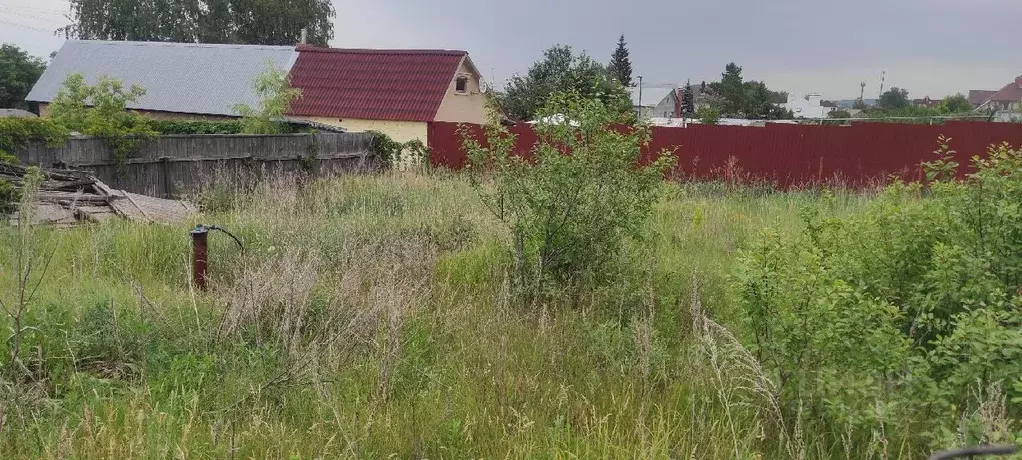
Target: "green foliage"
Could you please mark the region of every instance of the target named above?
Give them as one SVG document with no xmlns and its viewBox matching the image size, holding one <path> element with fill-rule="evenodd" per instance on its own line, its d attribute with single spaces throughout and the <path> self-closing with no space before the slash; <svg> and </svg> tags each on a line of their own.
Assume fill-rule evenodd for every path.
<svg viewBox="0 0 1022 460">
<path fill-rule="evenodd" d="M 45 62 L 41 59 L 30 55 L 16 46 L 4 43 L 0 48 L 0 108 L 14 108 L 29 109 L 28 103 L 24 100 L 34 84 L 42 74 L 46 66 Z"/>
<path fill-rule="evenodd" d="M 742 74 L 742 68 L 733 62 L 726 65 L 726 67 L 719 84 L 714 85 L 716 90 L 723 99 L 723 102 L 720 109 L 722 113 L 733 116 L 737 116 L 745 112 L 747 105 L 747 95 L 744 86 Z"/>
<path fill-rule="evenodd" d="M 121 173 L 124 174 L 124 167 L 127 159 L 141 143 L 154 137 L 158 134 L 150 126 L 149 119 L 127 110 L 127 105 L 145 94 L 145 89 L 137 85 L 125 88 L 121 82 L 108 76 L 101 76 L 95 85 L 86 85 L 83 75 L 76 73 L 68 76 L 50 106 L 52 120 L 66 129 L 84 134 L 101 138 L 112 148 Z"/>
<path fill-rule="evenodd" d="M 584 53 L 576 55 L 570 46 L 555 46 L 545 51 L 543 59 L 533 64 L 525 75 L 515 75 L 508 82 L 505 93 L 501 96 L 500 105 L 509 116 L 526 121 L 535 119 L 538 112 L 546 103 L 550 96 L 559 92 L 573 92 L 587 98 L 597 99 L 613 111 L 623 113 L 631 113 L 632 106 L 627 93 L 622 85 L 614 79 L 607 69 Z"/>
<path fill-rule="evenodd" d="M 175 135 L 204 134 L 239 134 L 243 131 L 241 122 L 237 120 L 223 121 L 201 121 L 177 120 L 151 119 L 149 122 L 153 130 L 161 134 Z"/>
<path fill-rule="evenodd" d="M 5 223 L 6 218 L 13 214 L 13 212 L 17 210 L 17 204 L 20 200 L 21 196 L 18 190 L 14 188 L 13 184 L 9 181 L 0 179 L 0 223 Z"/>
<path fill-rule="evenodd" d="M 966 96 L 960 93 L 944 98 L 938 105 L 937 108 L 938 112 L 945 114 L 954 114 L 971 112 L 974 108 Z"/>
<path fill-rule="evenodd" d="M 0 154 L 10 154 L 17 148 L 31 141 L 44 141 L 47 146 L 54 147 L 64 144 L 69 134 L 67 129 L 50 119 L 40 118 L 0 118 Z M 17 162 L 16 158 L 13 162 Z"/>
<path fill-rule="evenodd" d="M 552 119 L 561 114 L 571 122 L 538 123 L 536 129 L 539 141 L 532 151 L 530 161 L 513 155 L 514 136 L 500 126 L 488 126 L 485 146 L 466 134 L 464 140 L 476 189 L 489 208 L 511 228 L 520 284 L 536 297 L 548 294 L 547 288 L 593 286 L 614 276 L 619 265 L 626 240 L 641 238 L 641 227 L 649 215 L 658 195 L 663 175 L 672 164 L 673 157 L 665 151 L 650 164 L 640 165 L 640 148 L 649 140 L 649 131 L 643 128 L 611 129 L 612 125 L 621 121 L 621 114 L 597 100 L 574 94 L 555 94 L 538 115 Z"/>
<path fill-rule="evenodd" d="M 911 105 L 911 102 L 908 98 L 908 90 L 895 87 L 893 87 L 882 94 L 877 103 L 879 108 L 889 110 L 896 110 L 905 108 Z"/>
<path fill-rule="evenodd" d="M 976 417 L 975 387 L 1022 381 L 1022 313 L 1022 203 L 1022 152 L 1005 145 L 992 147 L 985 158 L 972 161 L 977 171 L 964 182 L 956 181 L 949 139 L 940 139 L 939 160 L 927 165 L 927 176 L 934 181 L 926 198 L 919 185 L 893 184 L 864 212 L 843 218 L 822 218 L 821 213 L 833 200 L 803 210 L 804 229 L 791 240 L 767 231 L 753 248 L 743 252 L 739 277 L 750 347 L 779 383 L 783 403 L 792 419 L 800 412 L 812 423 L 823 423 L 866 442 L 877 424 L 887 424 L 886 437 L 946 447 L 945 418 Z M 984 441 L 973 433 L 962 433 L 958 442 L 970 444 Z M 1022 407 L 1012 403 L 1007 406 L 1008 416 L 1017 415 Z M 1007 397 L 1022 401 L 1017 389 L 1007 390 Z"/>
<path fill-rule="evenodd" d="M 632 66 L 629 57 L 629 51 L 626 44 L 624 35 L 622 34 L 619 39 L 618 43 L 607 69 L 613 78 L 616 78 L 619 83 L 626 87 L 632 86 Z"/>
<path fill-rule="evenodd" d="M 366 131 L 373 136 L 370 146 L 371 151 L 376 155 L 384 165 L 391 166 L 400 159 L 403 148 L 403 144 L 394 140 L 386 134 L 378 131 Z"/>
<path fill-rule="evenodd" d="M 72 24 L 60 30 L 69 38 L 100 40 L 163 41 L 184 42 L 258 44 L 267 45 L 294 45 L 300 41 L 302 29 L 307 29 L 307 40 L 313 44 L 326 45 L 333 36 L 333 18 L 337 15 L 330 0 L 156 0 L 152 2 L 140 2 L 133 0 L 72 0 L 70 17 Z"/>
<path fill-rule="evenodd" d="M 687 83 L 682 93 L 682 100 L 681 104 L 682 108 L 682 112 L 685 116 L 692 117 L 695 113 L 694 94 L 693 89 L 690 83 Z"/>
<path fill-rule="evenodd" d="M 845 119 L 853 117 L 850 112 L 846 110 L 842 109 L 836 109 L 831 111 L 828 115 L 829 118 L 840 119 Z"/>
<path fill-rule="evenodd" d="M 42 141 L 49 146 L 58 146 L 67 141 L 68 131 L 61 126 L 49 119 L 29 118 L 0 118 L 0 169 L 5 164 L 19 164 L 20 160 L 13 154 L 16 149 L 32 141 Z M 9 216 L 16 208 L 21 196 L 10 181 L 0 179 L 0 217 Z"/>
<path fill-rule="evenodd" d="M 244 104 L 234 105 L 234 110 L 238 112 L 242 117 L 241 121 L 242 133 L 249 134 L 275 134 L 283 132 L 287 129 L 282 121 L 292 102 L 301 97 L 301 89 L 291 87 L 287 72 L 268 63 L 266 69 L 256 77 L 253 83 L 253 87 L 260 100 L 258 108 L 254 108 Z"/>
<path fill-rule="evenodd" d="M 758 81 L 744 81 L 742 74 L 742 68 L 733 62 L 727 65 L 720 82 L 713 82 L 708 85 L 720 98 L 719 107 L 715 107 L 718 112 L 726 116 L 768 120 L 783 119 L 791 119 L 795 115 L 789 110 L 783 109 L 777 105 L 787 101 L 787 93 L 769 90 L 764 82 Z"/>
<path fill-rule="evenodd" d="M 696 116 L 702 124 L 715 125 L 719 123 L 721 117 L 720 112 L 716 109 L 712 107 L 703 107 L 696 112 Z"/>
</svg>

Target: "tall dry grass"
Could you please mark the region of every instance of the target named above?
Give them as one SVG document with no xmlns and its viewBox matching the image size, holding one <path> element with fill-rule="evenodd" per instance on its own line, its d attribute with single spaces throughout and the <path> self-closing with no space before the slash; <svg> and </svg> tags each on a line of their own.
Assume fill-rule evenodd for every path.
<svg viewBox="0 0 1022 460">
<path fill-rule="evenodd" d="M 793 228 L 799 205 L 817 199 L 809 193 L 755 194 L 704 192 L 695 187 L 667 189 L 648 228 L 649 240 L 629 248 L 637 270 L 626 279 L 590 292 L 577 310 L 550 304 L 533 308 L 516 303 L 507 230 L 493 219 L 461 178 L 436 171 L 341 177 L 316 181 L 284 176 L 211 197 L 202 223 L 224 225 L 244 240 L 244 252 L 214 233 L 210 238 L 211 291 L 197 292 L 189 283 L 187 226 L 149 226 L 118 222 L 58 232 L 62 245 L 39 292 L 30 346 L 41 350 L 46 383 L 38 406 L 18 406 L 20 421 L 8 410 L 0 435 L 0 458 L 569 458 L 793 458 L 844 457 L 844 446 L 820 443 L 820 428 L 786 415 L 771 379 L 739 340 L 741 332 L 727 280 L 735 252 L 763 227 Z M 833 214 L 856 208 L 869 196 L 838 195 Z M 98 372 L 112 364 L 136 371 L 113 374 Z M 1 281 L 6 289 L 13 281 L 5 271 Z"/>
</svg>

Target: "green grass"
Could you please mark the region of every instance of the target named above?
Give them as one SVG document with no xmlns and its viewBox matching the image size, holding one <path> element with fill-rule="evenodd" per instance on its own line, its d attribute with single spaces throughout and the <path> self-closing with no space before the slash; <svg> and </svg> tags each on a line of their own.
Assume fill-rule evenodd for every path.
<svg viewBox="0 0 1022 460">
<path fill-rule="evenodd" d="M 198 293 L 189 282 L 189 224 L 143 225 L 120 222 L 35 232 L 38 255 L 55 254 L 29 310 L 23 356 L 31 377 L 4 389 L 0 458 L 735 458 L 772 458 L 783 455 L 763 412 L 728 396 L 726 385 L 715 384 L 693 335 L 691 308 L 694 287 L 707 314 L 740 335 L 742 329 L 730 280 L 737 253 L 766 227 L 789 233 L 799 227 L 798 209 L 820 200 L 810 192 L 752 195 L 693 186 L 667 186 L 648 226 L 647 240 L 630 245 L 636 274 L 585 296 L 577 305 L 520 306 L 508 292 L 507 230 L 485 210 L 466 181 L 454 175 L 393 175 L 344 177 L 310 184 L 283 183 L 234 198 L 200 221 L 225 226 L 245 240 L 244 253 L 223 235 L 211 234 L 212 290 Z M 826 209 L 835 216 L 855 211 L 872 199 L 867 195 L 839 194 Z M 10 304 L 17 290 L 11 265 L 2 266 L 2 300 Z M 8 261 L 15 250 L 15 230 L 3 228 L 0 261 Z M 819 453 L 842 458 L 840 446 L 827 446 Z"/>
</svg>

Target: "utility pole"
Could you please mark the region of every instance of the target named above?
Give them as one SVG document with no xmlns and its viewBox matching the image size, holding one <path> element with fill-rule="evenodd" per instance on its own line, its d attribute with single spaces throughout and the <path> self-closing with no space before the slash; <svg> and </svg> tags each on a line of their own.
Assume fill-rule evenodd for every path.
<svg viewBox="0 0 1022 460">
<path fill-rule="evenodd" d="M 864 80 L 860 84 L 861 89 L 860 92 L 860 100 L 864 105 L 864 90 L 867 84 Z"/>
<path fill-rule="evenodd" d="M 879 96 L 882 97 L 883 93 L 885 78 L 885 71 L 882 71 L 881 75 L 880 88 L 880 92 Z"/>
<path fill-rule="evenodd" d="M 638 100 L 637 104 L 638 108 L 637 113 L 637 119 L 641 119 L 642 111 L 642 105 L 641 101 L 642 93 L 642 80 L 643 78 L 640 74 L 638 77 Z"/>
</svg>

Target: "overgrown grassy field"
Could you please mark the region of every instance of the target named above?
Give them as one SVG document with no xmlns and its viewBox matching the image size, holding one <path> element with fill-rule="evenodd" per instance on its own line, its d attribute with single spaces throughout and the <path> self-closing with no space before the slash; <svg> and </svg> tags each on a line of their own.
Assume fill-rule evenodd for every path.
<svg viewBox="0 0 1022 460">
<path fill-rule="evenodd" d="M 244 240 L 244 252 L 223 234 L 210 234 L 211 290 L 202 293 L 189 283 L 190 225 L 140 225 L 117 221 L 65 230 L 37 229 L 26 235 L 13 228 L 0 228 L 2 272 L 2 299 L 9 308 L 19 300 L 17 255 L 33 263 L 29 286 L 40 280 L 24 319 L 19 364 L 8 364 L 10 342 L 2 347 L 4 366 L 21 366 L 19 382 L 5 379 L 0 408 L 0 458 L 863 458 L 926 457 L 931 446 L 902 430 L 890 435 L 881 422 L 863 436 L 858 424 L 799 417 L 799 401 L 779 401 L 775 374 L 762 368 L 751 351 L 753 335 L 745 315 L 739 256 L 753 249 L 764 233 L 793 237 L 804 229 L 803 208 L 815 209 L 821 220 L 856 215 L 879 200 L 875 193 L 753 192 L 717 184 L 665 184 L 642 240 L 629 243 L 631 273 L 569 301 L 523 305 L 511 291 L 509 232 L 482 204 L 464 177 L 436 172 L 342 177 L 310 183 L 278 180 L 246 193 L 207 195 L 202 223 L 225 226 Z"/>
</svg>

